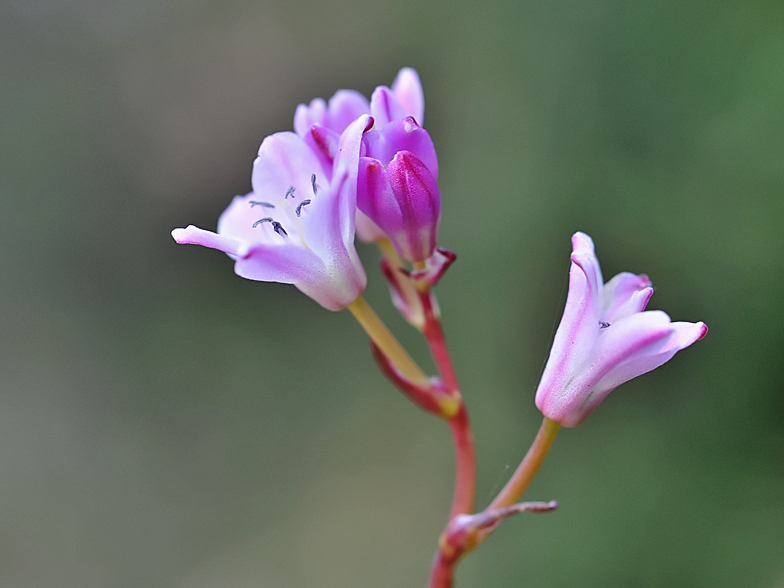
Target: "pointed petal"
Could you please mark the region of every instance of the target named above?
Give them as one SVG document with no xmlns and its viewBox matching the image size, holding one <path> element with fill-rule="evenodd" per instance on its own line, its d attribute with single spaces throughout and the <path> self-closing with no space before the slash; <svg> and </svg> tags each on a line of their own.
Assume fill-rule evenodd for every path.
<svg viewBox="0 0 784 588">
<path fill-rule="evenodd" d="M 572 240 L 573 253 L 571 257 L 572 262 L 581 267 L 588 282 L 588 286 L 592 294 L 592 303 L 596 306 L 595 310 L 598 318 L 603 307 L 603 279 L 599 263 L 595 253 L 593 241 L 586 233 L 578 232 L 573 235 Z"/>
<path fill-rule="evenodd" d="M 250 280 L 294 284 L 306 282 L 319 282 L 319 277 L 326 273 L 325 265 L 318 255 L 304 247 L 291 243 L 279 245 L 260 243 L 249 247 L 243 256 L 237 259 L 235 266 L 235 272 L 240 276 Z"/>
<path fill-rule="evenodd" d="M 637 275 L 626 271 L 615 276 L 605 284 L 603 289 L 604 307 L 601 320 L 612 323 L 626 316 L 643 311 L 652 293 L 651 283 L 647 275 Z M 646 290 L 646 296 L 633 296 L 641 290 Z"/>
<path fill-rule="evenodd" d="M 336 170 L 341 166 L 345 167 L 349 174 L 349 179 L 352 183 L 356 182 L 359 158 L 361 154 L 363 136 L 374 124 L 373 118 L 369 116 L 361 116 L 346 128 L 341 135 L 338 144 L 338 151 L 333 164 L 333 169 Z"/>
<path fill-rule="evenodd" d="M 247 253 L 247 246 L 240 240 L 201 229 L 190 224 L 187 228 L 178 228 L 173 230 L 171 234 L 175 241 L 179 244 L 195 244 L 222 251 L 232 256 L 239 256 Z"/>
<path fill-rule="evenodd" d="M 314 198 L 307 215 L 303 219 L 303 230 L 307 246 L 322 259 L 335 280 L 344 283 L 346 291 L 354 291 L 353 298 L 347 302 L 352 302 L 364 290 L 366 283 L 366 274 L 354 246 L 354 221 L 356 213 L 355 194 L 356 187 L 352 187 L 347 170 L 340 168 L 329 189 Z"/>
<path fill-rule="evenodd" d="M 585 379 L 590 382 L 590 386 L 595 387 L 596 383 L 618 365 L 659 351 L 668 339 L 674 332 L 669 316 L 665 313 L 657 310 L 638 313 L 620 320 L 616 322 L 609 327 L 601 330 L 601 334 L 597 342 L 596 357 L 590 369 L 586 371 Z"/>
<path fill-rule="evenodd" d="M 577 232 L 572 238 L 573 248 L 570 271 L 569 290 L 562 319 L 556 332 L 548 360 L 537 391 L 536 405 L 550 418 L 548 412 L 555 414 L 554 406 L 561 404 L 561 395 L 583 365 L 587 363 L 594 353 L 594 347 L 599 336 L 600 327 L 601 289 L 602 285 L 601 272 L 593 250 L 593 244 L 589 236 Z M 548 407 L 546 412 L 544 406 Z"/>
<path fill-rule="evenodd" d="M 375 121 L 377 126 L 382 127 L 395 120 L 404 118 L 406 115 L 403 108 L 391 90 L 385 86 L 380 86 L 376 88 L 371 97 L 370 106 L 370 112 Z"/>
<path fill-rule="evenodd" d="M 707 326 L 703 323 L 674 322 L 670 324 L 672 332 L 667 338 L 662 340 L 660 345 L 648 349 L 643 353 L 637 353 L 612 368 L 598 383 L 595 387 L 596 393 L 606 395 L 610 391 L 621 384 L 658 367 L 670 360 L 676 353 L 702 338 L 707 334 Z"/>
<path fill-rule="evenodd" d="M 357 184 L 358 165 L 363 133 L 373 125 L 373 119 L 369 116 L 365 115 L 352 122 L 341 135 L 338 145 L 338 151 L 333 164 L 333 184 L 342 173 L 347 173 L 347 180 L 342 189 L 341 206 L 339 213 L 341 217 L 342 238 L 347 247 L 351 245 L 352 251 L 355 233 Z"/>
<path fill-rule="evenodd" d="M 417 72 L 412 68 L 402 68 L 398 74 L 392 86 L 392 91 L 398 101 L 401 105 L 405 115 L 413 117 L 419 125 L 424 125 L 424 98 L 422 86 Z"/>
</svg>

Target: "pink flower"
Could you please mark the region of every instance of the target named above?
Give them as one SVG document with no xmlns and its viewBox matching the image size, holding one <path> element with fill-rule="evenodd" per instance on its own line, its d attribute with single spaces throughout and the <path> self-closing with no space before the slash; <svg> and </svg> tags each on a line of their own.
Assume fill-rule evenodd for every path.
<svg viewBox="0 0 784 588">
<path fill-rule="evenodd" d="M 351 170 L 356 169 L 362 134 L 369 123 L 369 117 L 363 115 L 348 126 L 334 145 L 335 157 L 328 162 L 309 146 L 305 139 L 291 132 L 275 133 L 263 141 L 253 167 L 252 180 L 253 192 L 245 196 L 237 196 L 219 219 L 217 234 L 192 226 L 172 231 L 173 238 L 180 244 L 197 244 L 223 251 L 235 259 L 235 271 L 239 276 L 254 280 L 290 283 L 328 309 L 338 311 L 355 301 L 366 286 L 366 276 L 354 246 L 356 206 L 356 184 L 351 179 Z"/>
<path fill-rule="evenodd" d="M 294 120 L 295 131 L 320 153 L 328 157 L 337 141 L 337 137 L 353 120 L 366 113 L 373 117 L 375 129 L 383 129 L 392 122 L 401 122 L 408 117 L 414 118 L 414 125 L 422 126 L 424 113 L 424 96 L 418 75 L 413 68 L 402 68 L 391 87 L 380 86 L 375 89 L 369 101 L 355 90 L 339 90 L 327 103 L 319 98 L 312 100 L 309 105 L 300 104 L 297 108 Z M 385 229 L 399 235 L 400 218 L 395 219 L 386 214 L 381 222 L 388 221 L 383 229 L 366 214 L 367 198 L 360 197 L 361 203 L 357 212 L 356 229 L 357 235 L 362 241 L 371 242 L 390 236 Z M 423 182 L 417 179 L 423 170 L 419 162 L 397 163 L 398 187 L 411 180 L 415 182 L 414 193 L 425 191 L 431 201 L 438 167 L 428 169 L 433 177 L 432 183 L 427 177 Z M 388 211 L 390 206 L 395 206 L 388 198 L 391 192 L 385 191 L 387 197 L 379 207 Z M 417 135 L 425 135 L 433 153 L 425 163 L 435 162 L 435 153 L 432 149 L 432 143 L 424 130 Z M 430 234 L 419 236 L 418 241 L 430 245 Z M 401 148 L 391 152 L 382 165 L 386 166 Z M 427 224 L 434 242 L 435 230 L 432 222 Z M 405 209 L 405 203 L 397 207 L 401 214 Z M 379 160 L 386 159 L 377 155 L 368 155 Z M 406 252 L 413 247 L 401 248 Z"/>
<path fill-rule="evenodd" d="M 420 262 L 430 257 L 435 250 L 438 226 L 440 219 L 440 194 L 437 184 L 438 165 L 435 149 L 428 133 L 418 125 L 412 116 L 387 123 L 381 128 L 368 131 L 363 136 L 357 186 L 357 206 L 390 240 L 398 254 L 404 259 L 411 262 Z"/>
<path fill-rule="evenodd" d="M 556 333 L 551 352 L 536 394 L 536 404 L 546 417 L 567 427 L 580 425 L 614 388 L 665 363 L 677 352 L 705 336 L 708 327 L 703 323 L 672 322 L 663 311 L 643 311 L 654 290 L 647 276 L 628 273 L 619 274 L 604 284 L 592 241 L 588 235 L 578 232 L 572 238 L 573 252 L 571 256 L 570 286 L 563 317 Z"/>
</svg>

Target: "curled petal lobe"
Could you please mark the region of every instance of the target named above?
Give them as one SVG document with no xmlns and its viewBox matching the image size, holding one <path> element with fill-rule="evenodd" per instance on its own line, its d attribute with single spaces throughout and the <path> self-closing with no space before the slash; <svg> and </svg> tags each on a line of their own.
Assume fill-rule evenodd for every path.
<svg viewBox="0 0 784 588">
<path fill-rule="evenodd" d="M 542 377 L 542 382 L 554 378 L 553 386 L 564 385 L 575 365 L 581 365 L 589 359 L 599 334 L 601 317 L 600 312 L 602 303 L 601 276 L 595 257 L 585 252 L 578 253 L 575 246 L 570 269 L 569 289 L 563 317 L 554 338 L 549 359 Z M 597 271 L 599 281 L 597 285 Z"/>
<path fill-rule="evenodd" d="M 536 394 L 536 404 L 546 417 L 567 427 L 579 426 L 615 387 L 663 364 L 677 352 L 703 337 L 708 330 L 704 323 L 672 323 L 667 315 L 660 311 L 643 311 L 653 291 L 647 276 L 622 273 L 603 285 L 599 264 L 590 237 L 578 232 L 573 238 L 572 266 L 570 272 L 570 287 L 563 317 L 555 336 L 553 346 Z"/>
<path fill-rule="evenodd" d="M 602 312 L 603 320 L 611 323 L 630 314 L 644 310 L 646 304 L 653 292 L 649 278 L 645 275 L 638 275 L 627 272 L 622 272 L 614 277 L 604 285 L 603 291 L 604 305 Z M 642 291 L 648 292 L 644 302 L 639 298 L 630 305 L 633 297 Z M 643 303 L 641 308 L 639 303 Z"/>
</svg>

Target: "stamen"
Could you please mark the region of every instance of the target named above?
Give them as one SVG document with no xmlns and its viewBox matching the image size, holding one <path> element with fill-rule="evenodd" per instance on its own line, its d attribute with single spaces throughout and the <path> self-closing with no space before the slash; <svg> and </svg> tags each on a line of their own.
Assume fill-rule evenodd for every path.
<svg viewBox="0 0 784 588">
<path fill-rule="evenodd" d="M 293 199 L 294 197 L 295 187 L 292 185 L 290 185 L 285 194 L 284 199 L 284 200 L 288 198 L 290 195 Z"/>
<path fill-rule="evenodd" d="M 312 188 L 314 195 L 317 195 L 316 175 L 315 173 L 311 175 L 311 180 Z"/>
<path fill-rule="evenodd" d="M 298 205 L 295 210 L 297 217 L 300 217 L 302 207 L 311 203 L 311 199 L 306 199 L 301 202 Z"/>
<path fill-rule="evenodd" d="M 603 321 L 599 321 L 600 328 L 602 329 L 606 328 L 610 326 L 610 323 L 608 322 Z"/>
<path fill-rule="evenodd" d="M 265 217 L 254 222 L 251 228 L 255 228 L 259 225 L 265 222 L 268 222 L 275 223 L 271 217 Z M 273 225 L 274 228 L 274 223 Z"/>
<path fill-rule="evenodd" d="M 288 236 L 287 232 L 285 230 L 279 222 L 275 221 L 271 221 L 272 223 L 273 230 L 277 233 L 282 236 Z"/>
<path fill-rule="evenodd" d="M 275 208 L 275 206 L 267 202 L 261 201 L 250 201 L 251 207 L 251 208 L 256 205 L 258 205 L 262 206 L 266 208 Z"/>
</svg>

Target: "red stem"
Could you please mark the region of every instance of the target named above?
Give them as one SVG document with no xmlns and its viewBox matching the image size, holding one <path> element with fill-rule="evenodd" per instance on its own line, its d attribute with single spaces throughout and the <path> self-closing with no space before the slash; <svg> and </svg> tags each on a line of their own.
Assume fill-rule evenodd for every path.
<svg viewBox="0 0 784 588">
<path fill-rule="evenodd" d="M 448 421 L 452 431 L 456 454 L 456 478 L 450 520 L 459 514 L 472 513 L 474 508 L 476 484 L 476 458 L 472 432 L 466 408 L 461 399 L 459 411 Z M 423 332 L 442 378 L 448 390 L 458 398 L 460 398 L 459 386 L 443 333 L 441 322 L 437 314 L 434 296 L 430 290 L 420 292 L 425 318 Z"/>
<path fill-rule="evenodd" d="M 446 559 L 439 548 L 434 558 L 428 588 L 451 588 L 453 580 L 454 570 L 454 562 Z"/>
<path fill-rule="evenodd" d="M 455 485 L 452 506 L 450 514 L 450 520 L 460 514 L 467 514 L 473 512 L 475 498 L 476 476 L 476 463 L 473 439 L 467 412 L 465 406 L 461 403 L 459 411 L 449 422 L 452 431 L 456 455 L 456 464 Z"/>
</svg>

